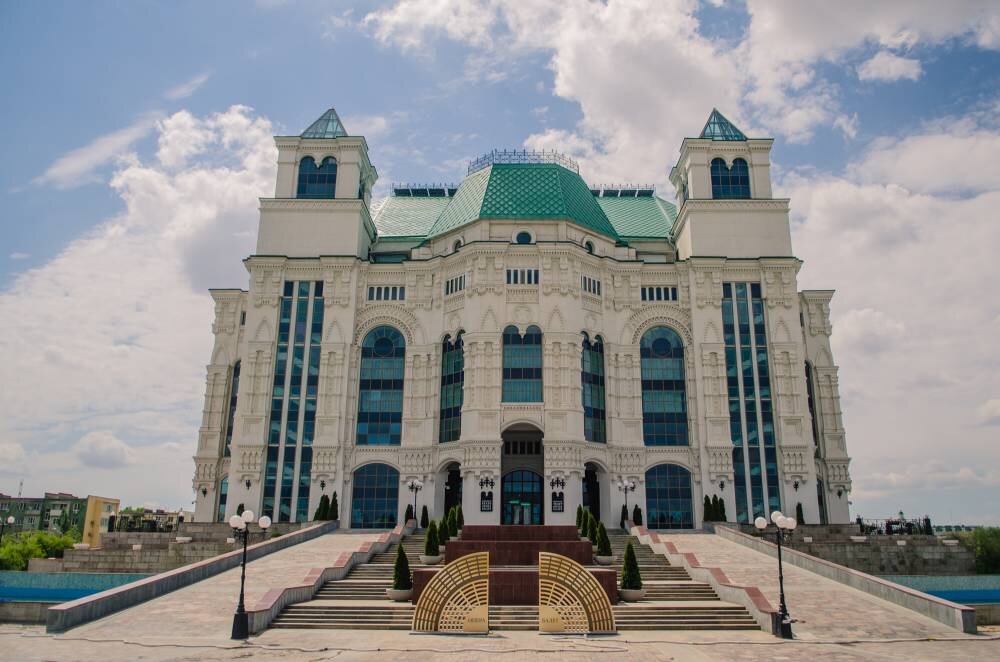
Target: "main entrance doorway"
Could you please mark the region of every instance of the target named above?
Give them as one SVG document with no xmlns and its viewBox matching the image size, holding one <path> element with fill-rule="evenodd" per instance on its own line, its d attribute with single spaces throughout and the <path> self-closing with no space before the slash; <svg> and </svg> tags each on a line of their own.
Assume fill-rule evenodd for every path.
<svg viewBox="0 0 1000 662">
<path fill-rule="evenodd" d="M 507 525 L 517 524 L 528 525 L 540 525 L 544 523 L 544 493 L 543 489 L 544 455 L 541 431 L 530 425 L 524 424 L 510 427 L 503 434 L 503 451 L 501 461 L 501 523 Z"/>
<path fill-rule="evenodd" d="M 445 484 L 445 497 L 444 512 L 447 513 L 453 508 L 462 504 L 462 481 L 459 463 L 451 463 L 447 469 L 447 476 Z"/>
<path fill-rule="evenodd" d="M 585 465 L 585 471 L 582 483 L 582 497 L 583 507 L 591 512 L 596 519 L 600 520 L 601 513 L 600 506 L 601 497 L 600 492 L 600 487 L 597 467 L 590 462 Z"/>
</svg>

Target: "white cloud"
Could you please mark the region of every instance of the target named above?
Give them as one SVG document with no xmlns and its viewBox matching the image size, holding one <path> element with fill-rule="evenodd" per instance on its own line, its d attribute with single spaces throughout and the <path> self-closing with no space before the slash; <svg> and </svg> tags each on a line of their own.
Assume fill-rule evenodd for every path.
<svg viewBox="0 0 1000 662">
<path fill-rule="evenodd" d="M 74 453 L 82 464 L 89 467 L 107 469 L 123 467 L 134 463 L 136 455 L 130 446 L 109 431 L 102 430 L 86 433 L 73 447 Z"/>
<path fill-rule="evenodd" d="M 8 372 L 32 377 L 0 383 L 0 437 L 31 450 L 32 466 L 46 468 L 26 486 L 26 493 L 57 489 L 84 491 L 98 489 L 79 473 L 78 449 L 87 457 L 104 448 L 85 435 L 103 431 L 128 442 L 135 464 L 114 483 L 115 494 L 133 502 L 150 497 L 166 503 L 186 502 L 191 451 L 196 442 L 204 389 L 204 366 L 211 349 L 212 302 L 206 288 L 246 286 L 246 273 L 240 260 L 252 252 L 257 220 L 257 198 L 273 190 L 276 156 L 270 123 L 243 106 L 235 106 L 222 113 L 195 117 L 183 111 L 154 125 L 165 156 L 145 161 L 134 156 L 119 163 L 109 186 L 122 200 L 123 210 L 74 241 L 46 264 L 21 272 L 0 296 L 0 355 Z M 176 146 L 208 144 L 212 149 L 181 149 Z"/>
<path fill-rule="evenodd" d="M 169 89 L 164 95 L 168 100 L 179 100 L 189 97 L 193 94 L 211 78 L 211 72 L 204 72 L 181 84 Z"/>
<path fill-rule="evenodd" d="M 851 310 L 838 317 L 837 338 L 841 350 L 853 354 L 859 353 L 876 354 L 892 348 L 895 342 L 901 338 L 905 331 L 905 326 L 881 311 L 869 308 Z"/>
<path fill-rule="evenodd" d="M 13 477 L 20 477 L 27 473 L 27 455 L 22 445 L 14 443 L 0 443 L 0 476 Z"/>
<path fill-rule="evenodd" d="M 143 116 L 131 125 L 116 131 L 98 137 L 85 146 L 72 150 L 56 160 L 46 171 L 33 180 L 36 185 L 52 184 L 58 189 L 70 189 L 83 185 L 100 181 L 96 171 L 116 158 L 126 153 L 134 143 L 149 134 L 159 118 L 159 114 L 153 113 Z"/>
<path fill-rule="evenodd" d="M 990 399 L 985 402 L 978 408 L 977 413 L 979 421 L 982 425 L 1000 425 L 1000 399 Z"/>
<path fill-rule="evenodd" d="M 364 136 L 369 144 L 374 140 L 382 138 L 390 132 L 391 128 L 390 123 L 388 118 L 382 115 L 353 115 L 343 117 L 343 123 L 346 129 L 351 135 Z"/>
<path fill-rule="evenodd" d="M 9 259 L 14 260 L 23 260 L 29 258 L 31 254 L 16 251 L 9 254 Z"/>
<path fill-rule="evenodd" d="M 887 51 L 881 51 L 862 64 L 857 69 L 859 79 L 863 81 L 875 81 L 890 82 L 905 79 L 915 81 L 919 79 L 923 72 L 921 64 L 917 59 L 901 57 Z"/>
<path fill-rule="evenodd" d="M 952 468 L 938 460 L 930 460 L 923 463 L 908 465 L 902 469 L 873 474 L 862 478 L 861 482 L 882 488 L 909 489 L 946 489 L 1000 486 L 1000 470 L 989 468 L 977 470 L 966 466 Z"/>
</svg>

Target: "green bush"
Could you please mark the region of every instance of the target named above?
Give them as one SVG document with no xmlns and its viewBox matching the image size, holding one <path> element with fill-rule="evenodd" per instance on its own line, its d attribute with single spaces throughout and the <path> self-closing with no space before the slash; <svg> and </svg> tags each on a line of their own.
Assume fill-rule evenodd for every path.
<svg viewBox="0 0 1000 662">
<path fill-rule="evenodd" d="M 439 553 L 438 528 L 435 522 L 432 520 L 426 528 L 424 554 L 427 556 L 437 556 Z"/>
<path fill-rule="evenodd" d="M 598 527 L 599 525 L 597 520 L 592 513 L 588 513 L 589 524 L 588 525 L 588 537 L 593 545 L 598 545 Z"/>
<path fill-rule="evenodd" d="M 630 540 L 626 546 L 623 563 L 621 577 L 621 589 L 642 589 L 642 584 L 641 576 L 634 549 L 632 542 Z"/>
<path fill-rule="evenodd" d="M 457 538 L 458 534 L 458 518 L 456 509 L 452 508 L 449 513 L 447 519 L 449 534 L 449 538 Z"/>
<path fill-rule="evenodd" d="M 393 581 L 392 588 L 396 590 L 408 590 L 412 589 L 412 582 L 408 560 L 404 548 L 402 544 L 398 544 L 396 557 L 393 572 Z"/>
<path fill-rule="evenodd" d="M 313 519 L 317 521 L 323 521 L 328 519 L 330 505 L 330 501 L 328 496 L 324 494 L 321 498 L 314 515 Z"/>
<path fill-rule="evenodd" d="M 459 530 L 464 527 L 464 517 L 462 508 L 461 504 L 456 507 L 458 526 Z"/>
<path fill-rule="evenodd" d="M 642 517 L 642 511 L 640 507 L 636 504 L 633 509 L 632 517 L 632 521 L 634 525 L 638 526 L 642 526 L 643 522 Z"/>
<path fill-rule="evenodd" d="M 583 513 L 584 511 L 582 505 L 578 505 L 576 512 L 576 527 L 579 531 L 582 525 Z"/>
<path fill-rule="evenodd" d="M 414 519 L 414 511 L 412 505 L 408 504 L 404 516 L 404 527 L 410 520 Z"/>
<path fill-rule="evenodd" d="M 623 504 L 621 510 L 620 523 L 620 527 L 624 530 L 626 526 L 626 522 L 628 519 L 628 514 L 626 505 Z"/>
<path fill-rule="evenodd" d="M 604 524 L 602 522 L 598 524 L 597 543 L 598 549 L 597 554 L 600 556 L 611 556 L 612 553 L 610 541 Z"/>
<path fill-rule="evenodd" d="M 429 524 L 429 519 L 428 510 L 426 505 L 422 506 L 422 510 L 420 524 L 420 528 L 427 529 Z"/>
<path fill-rule="evenodd" d="M 714 521 L 714 509 L 712 501 L 708 495 L 704 495 L 703 512 L 703 522 L 710 522 Z"/>
<path fill-rule="evenodd" d="M 447 522 L 447 517 L 442 517 L 438 526 L 439 544 L 446 544 L 450 537 L 448 529 L 449 529 Z"/>
<path fill-rule="evenodd" d="M 331 520 L 339 520 L 339 509 L 337 493 L 338 492 L 334 491 L 331 498 L 329 507 L 326 519 Z"/>
<path fill-rule="evenodd" d="M 1000 528 L 994 527 L 977 529 L 966 535 L 960 537 L 964 545 L 971 549 L 975 556 L 976 573 L 981 574 L 1000 574 Z"/>
<path fill-rule="evenodd" d="M 798 525 L 804 525 L 805 521 L 802 503 L 798 502 L 796 505 L 795 516 L 796 521 Z"/>
<path fill-rule="evenodd" d="M 31 558 L 62 558 L 64 550 L 71 548 L 75 541 L 71 535 L 38 531 L 5 535 L 0 550 L 0 569 L 24 571 L 28 569 L 28 563 Z"/>
</svg>

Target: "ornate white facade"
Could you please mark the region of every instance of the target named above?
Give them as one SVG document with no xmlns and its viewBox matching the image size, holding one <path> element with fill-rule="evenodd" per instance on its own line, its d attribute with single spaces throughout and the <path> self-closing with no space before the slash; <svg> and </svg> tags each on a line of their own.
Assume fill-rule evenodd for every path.
<svg viewBox="0 0 1000 662">
<path fill-rule="evenodd" d="M 572 165 L 553 155 L 494 155 L 458 187 L 399 187 L 374 215 L 369 196 L 378 174 L 369 162 L 365 138 L 347 136 L 332 109 L 302 136 L 278 137 L 279 165 L 274 198 L 261 198 L 257 252 L 246 259 L 249 290 L 215 290 L 214 338 L 193 480 L 198 522 L 228 517 L 240 506 L 281 518 L 280 501 L 286 498 L 285 518 L 310 519 L 322 494 L 338 493 L 342 526 L 353 523 L 356 469 L 377 462 L 398 471 L 397 519 L 414 499 L 406 484 L 415 477 L 425 484 L 415 500 L 439 518 L 460 482 L 465 521 L 500 524 L 505 501 L 503 476 L 520 469 L 540 475 L 544 524 L 572 524 L 590 468 L 588 504 L 610 526 L 617 526 L 622 502 L 656 511 L 647 502 L 647 471 L 664 463 L 690 471 L 690 526 L 701 526 L 705 495 L 724 499 L 729 520 L 750 519 L 776 501 L 755 497 L 753 479 L 790 514 L 800 502 L 807 522 L 847 522 L 850 482 L 835 363 L 830 346 L 829 291 L 797 291 L 797 274 L 803 263 L 792 254 L 787 199 L 772 198 L 769 171 L 770 139 L 747 139 L 727 123 L 728 136 L 716 133 L 721 116 L 715 113 L 700 138 L 684 140 L 672 176 L 680 208 L 635 188 L 595 190 L 597 206 L 571 196 Z M 363 340 L 380 326 L 396 329 L 405 341 L 400 445 L 357 445 Z M 661 326 L 674 331 L 683 343 L 683 410 L 686 414 L 686 445 L 646 445 L 640 344 L 644 334 Z M 541 331 L 542 402 L 503 402 L 504 329 L 513 324 L 521 335 L 532 325 Z M 606 442 L 585 441 L 581 355 L 583 337 L 603 340 Z M 441 443 L 442 343 L 460 335 L 464 354 L 460 437 Z M 279 352 L 295 362 L 296 313 L 282 340 L 281 307 L 292 293 L 309 315 L 301 318 L 306 376 L 314 358 L 313 415 L 306 377 L 297 396 L 295 365 L 274 379 Z M 336 165 L 331 198 L 303 198 L 303 158 Z M 712 181 L 713 160 L 721 158 L 734 178 L 746 169 L 749 196 L 720 199 Z M 734 309 L 760 303 L 753 333 L 725 332 L 726 291 Z M 541 173 L 562 185 L 532 196 L 517 186 L 544 186 L 548 180 L 517 179 Z M 525 160 L 544 165 L 536 171 L 519 164 L 500 182 L 500 165 Z M 536 213 L 553 195 L 570 213 Z M 299 421 L 315 423 L 289 435 L 290 397 Z M 501 215 L 483 197 L 515 198 Z M 740 359 L 753 353 L 757 382 Z M 758 299 L 741 305 L 736 292 L 758 293 Z M 627 496 L 617 487 L 620 478 L 637 486 Z M 481 498 L 491 491 L 495 505 L 484 513 Z M 733 454 L 742 433 L 744 454 Z M 561 512 L 552 495 L 563 493 Z M 531 243 L 516 243 L 526 231 Z"/>
</svg>

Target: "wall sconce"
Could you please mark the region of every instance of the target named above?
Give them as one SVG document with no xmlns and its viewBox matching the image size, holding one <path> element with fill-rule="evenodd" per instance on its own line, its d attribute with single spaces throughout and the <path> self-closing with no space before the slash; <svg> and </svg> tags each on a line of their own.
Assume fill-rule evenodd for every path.
<svg viewBox="0 0 1000 662">
<path fill-rule="evenodd" d="M 204 486 L 203 485 L 200 491 L 201 491 L 201 495 L 204 497 L 208 496 L 207 495 L 207 488 Z"/>
<path fill-rule="evenodd" d="M 558 477 L 550 481 L 550 486 L 553 490 L 557 488 L 561 489 L 565 487 L 565 481 Z"/>
<path fill-rule="evenodd" d="M 248 479 L 246 479 L 244 483 L 247 490 L 250 490 L 251 488 L 251 481 L 248 477 Z"/>
<path fill-rule="evenodd" d="M 324 491 L 326 486 L 326 482 L 325 480 L 321 480 L 320 482 L 321 492 L 323 489 Z"/>
<path fill-rule="evenodd" d="M 481 489 L 490 488 L 490 489 L 494 488 L 495 484 L 494 480 L 490 477 L 485 477 L 479 481 L 479 485 Z"/>
<path fill-rule="evenodd" d="M 724 490 L 725 486 L 725 480 L 720 480 L 719 485 L 720 492 L 722 490 Z"/>
<path fill-rule="evenodd" d="M 799 484 L 800 484 L 798 480 L 795 480 L 793 483 L 793 487 L 796 492 L 799 488 Z"/>
<path fill-rule="evenodd" d="M 842 498 L 843 494 L 843 490 L 838 488 L 837 493 L 838 498 Z"/>
</svg>

